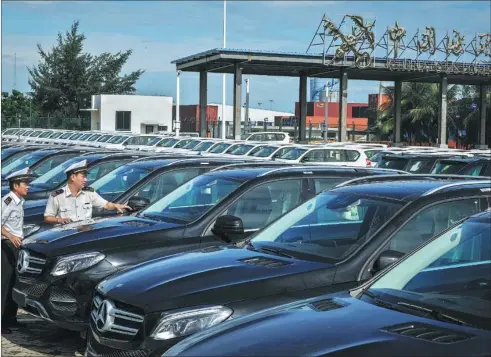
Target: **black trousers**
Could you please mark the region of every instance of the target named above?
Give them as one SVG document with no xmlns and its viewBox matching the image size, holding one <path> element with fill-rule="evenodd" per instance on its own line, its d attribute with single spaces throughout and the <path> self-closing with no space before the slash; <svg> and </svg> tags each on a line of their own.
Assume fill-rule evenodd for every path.
<svg viewBox="0 0 491 357">
<path fill-rule="evenodd" d="M 2 280 L 1 285 L 1 292 L 2 326 L 8 327 L 13 322 L 16 320 L 18 306 L 12 298 L 12 290 L 15 283 L 16 273 L 16 265 L 18 253 L 18 249 L 8 240 L 1 240 L 1 276 Z"/>
</svg>

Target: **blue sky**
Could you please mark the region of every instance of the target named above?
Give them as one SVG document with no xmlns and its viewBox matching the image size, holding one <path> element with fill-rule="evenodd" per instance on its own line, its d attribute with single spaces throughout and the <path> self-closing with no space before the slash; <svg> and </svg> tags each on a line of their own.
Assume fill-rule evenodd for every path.
<svg viewBox="0 0 491 357">
<path fill-rule="evenodd" d="M 47 50 L 55 43 L 57 32 L 66 31 L 75 20 L 80 20 L 80 30 L 86 34 L 85 51 L 97 54 L 105 51 L 114 52 L 131 48 L 134 52 L 123 71 L 131 71 L 141 68 L 147 71 L 136 84 L 137 91 L 142 94 L 159 94 L 175 96 L 175 66 L 169 63 L 175 59 L 206 50 L 222 46 L 222 27 L 223 1 L 4 1 L 2 3 L 2 91 L 11 91 L 14 80 L 14 52 L 17 57 L 17 90 L 29 91 L 27 66 L 32 66 L 39 61 L 36 44 L 40 44 Z M 477 32 L 490 32 L 491 6 L 489 1 L 388 1 L 382 2 L 364 1 L 227 1 L 227 48 L 237 48 L 305 52 L 324 13 L 339 24 L 344 14 L 357 14 L 370 19 L 376 18 L 376 41 L 380 37 L 387 26 L 392 26 L 395 21 L 406 28 L 408 36 L 413 36 L 417 29 L 430 25 L 437 30 L 437 42 L 446 30 L 459 29 L 469 40 Z M 257 107 L 259 102 L 267 103 L 262 106 L 268 108 L 273 99 L 273 109 L 292 111 L 298 98 L 298 78 L 291 78 L 250 76 L 250 101 L 252 107 Z M 198 103 L 198 75 L 185 72 L 181 77 L 181 100 L 185 105 Z M 366 102 L 368 93 L 378 93 L 378 82 L 362 81 L 349 81 L 349 101 Z M 221 74 L 209 74 L 208 102 L 221 102 Z M 232 76 L 228 76 L 227 89 L 227 103 L 232 104 Z"/>
</svg>

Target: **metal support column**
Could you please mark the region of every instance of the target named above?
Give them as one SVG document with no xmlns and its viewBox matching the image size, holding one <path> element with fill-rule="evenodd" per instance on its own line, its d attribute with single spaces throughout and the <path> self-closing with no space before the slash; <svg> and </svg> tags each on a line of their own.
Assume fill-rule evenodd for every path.
<svg viewBox="0 0 491 357">
<path fill-rule="evenodd" d="M 392 146 L 402 146 L 401 137 L 401 128 L 402 120 L 401 111 L 402 89 L 402 83 L 400 80 L 396 80 L 394 84 L 395 85 L 394 90 L 394 115 L 393 138 L 393 142 Z"/>
<path fill-rule="evenodd" d="M 307 125 L 306 121 L 307 111 L 307 76 L 303 74 L 300 76 L 299 95 L 299 109 L 300 113 L 299 118 L 299 133 L 298 137 L 300 143 L 307 143 L 306 133 Z"/>
<path fill-rule="evenodd" d="M 347 111 L 348 105 L 347 101 L 348 87 L 348 75 L 347 71 L 344 67 L 343 69 L 341 69 L 339 85 L 339 110 L 338 133 L 338 141 L 342 142 L 346 141 L 347 135 Z"/>
<path fill-rule="evenodd" d="M 447 100 L 448 80 L 447 75 L 443 74 L 440 79 L 439 90 L 440 93 L 439 98 L 439 106 L 438 129 L 438 137 L 436 147 L 444 148 L 448 148 L 447 139 Z"/>
<path fill-rule="evenodd" d="M 206 137 L 207 135 L 207 71 L 201 71 L 199 77 L 199 133 L 200 137 Z"/>
<path fill-rule="evenodd" d="M 246 104 L 245 111 L 244 130 L 245 132 L 249 132 L 250 131 L 249 120 L 249 79 L 247 79 L 245 80 L 246 84 Z M 247 126 L 247 130 L 246 128 Z"/>
<path fill-rule="evenodd" d="M 179 136 L 180 126 L 180 76 L 181 72 L 179 69 L 176 73 L 176 108 L 175 112 L 176 114 L 174 126 L 176 136 Z"/>
<path fill-rule="evenodd" d="M 241 136 L 241 120 L 242 98 L 242 94 L 241 90 L 242 86 L 242 68 L 236 63 L 234 74 L 234 91 L 233 126 L 234 140 L 240 140 Z"/>
<path fill-rule="evenodd" d="M 480 114 L 479 119 L 480 117 L 479 126 L 479 136 L 478 143 L 476 146 L 477 149 L 488 149 L 488 145 L 486 143 L 486 135 L 487 109 L 487 105 L 486 97 L 488 85 L 482 84 L 480 86 L 480 99 L 479 108 Z"/>
</svg>

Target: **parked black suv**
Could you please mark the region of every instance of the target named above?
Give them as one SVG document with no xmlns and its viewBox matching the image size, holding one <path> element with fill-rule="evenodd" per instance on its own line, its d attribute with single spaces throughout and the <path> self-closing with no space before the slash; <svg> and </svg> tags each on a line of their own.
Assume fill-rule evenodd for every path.
<svg viewBox="0 0 491 357">
<path fill-rule="evenodd" d="M 477 156 L 470 158 L 451 158 L 441 159 L 437 160 L 431 172 L 431 173 L 436 174 L 453 174 L 475 176 L 484 176 L 491 177 L 491 157 L 485 157 Z"/>
<path fill-rule="evenodd" d="M 353 288 L 388 266 L 427 240 L 465 217 L 488 208 L 491 200 L 491 180 L 425 179 L 416 175 L 403 175 L 392 177 L 379 177 L 363 178 L 318 195 L 271 223 L 249 239 L 235 246 L 217 246 L 169 257 L 154 260 L 116 274 L 100 283 L 94 298 L 89 337 L 89 354 L 128 354 L 143 356 L 158 356 L 186 336 L 233 318 L 263 309 L 297 300 Z M 241 224 L 238 218 L 222 217 L 216 221 L 214 231 L 218 234 L 241 233 Z M 179 217 L 171 212 L 170 217 Z"/>
<path fill-rule="evenodd" d="M 414 174 L 425 174 L 430 173 L 436 162 L 440 159 L 453 157 L 454 158 L 465 158 L 469 155 L 454 153 L 455 154 L 442 152 L 442 153 L 435 152 L 429 153 L 413 153 L 403 152 L 405 153 L 390 154 L 386 155 L 378 162 L 376 167 L 381 168 L 401 170 Z M 451 174 L 450 172 L 446 174 Z"/>
<path fill-rule="evenodd" d="M 368 356 L 489 356 L 491 351 L 491 316 L 490 312 L 491 274 L 491 210 L 465 219 L 440 235 L 433 238 L 386 271 L 360 287 L 351 291 L 326 295 L 281 306 L 227 322 L 194 335 L 168 350 L 163 356 Z"/>
<path fill-rule="evenodd" d="M 245 238 L 319 192 L 356 177 L 387 173 L 383 170 L 362 168 L 305 166 L 280 168 L 278 164 L 269 167 L 265 164 L 249 163 L 257 168 L 244 168 L 248 165 L 213 171 L 194 178 L 136 215 L 109 218 L 97 218 L 93 220 L 73 223 L 36 234 L 24 240 L 16 285 L 13 293 L 15 301 L 25 310 L 55 323 L 61 327 L 73 330 L 86 330 L 89 320 L 89 314 L 95 286 L 102 280 L 112 274 L 142 262 L 185 251 L 220 244 L 221 240 L 211 233 L 215 222 L 222 220 L 224 215 L 233 215 L 241 218 L 246 232 L 235 234 L 224 234 L 221 239 L 231 242 Z"/>
</svg>

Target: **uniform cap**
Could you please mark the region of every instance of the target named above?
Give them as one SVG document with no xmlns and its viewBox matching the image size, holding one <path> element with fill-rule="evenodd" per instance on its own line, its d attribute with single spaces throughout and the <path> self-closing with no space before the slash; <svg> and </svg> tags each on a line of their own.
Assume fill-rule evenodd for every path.
<svg viewBox="0 0 491 357">
<path fill-rule="evenodd" d="M 82 161 L 75 163 L 68 167 L 64 172 L 67 174 L 75 174 L 83 172 L 85 172 L 88 170 L 87 165 L 87 160 L 82 160 Z"/>
<path fill-rule="evenodd" d="M 7 180 L 12 181 L 27 181 L 33 179 L 33 175 L 30 172 L 29 166 L 25 168 L 12 173 L 6 177 Z"/>
</svg>

